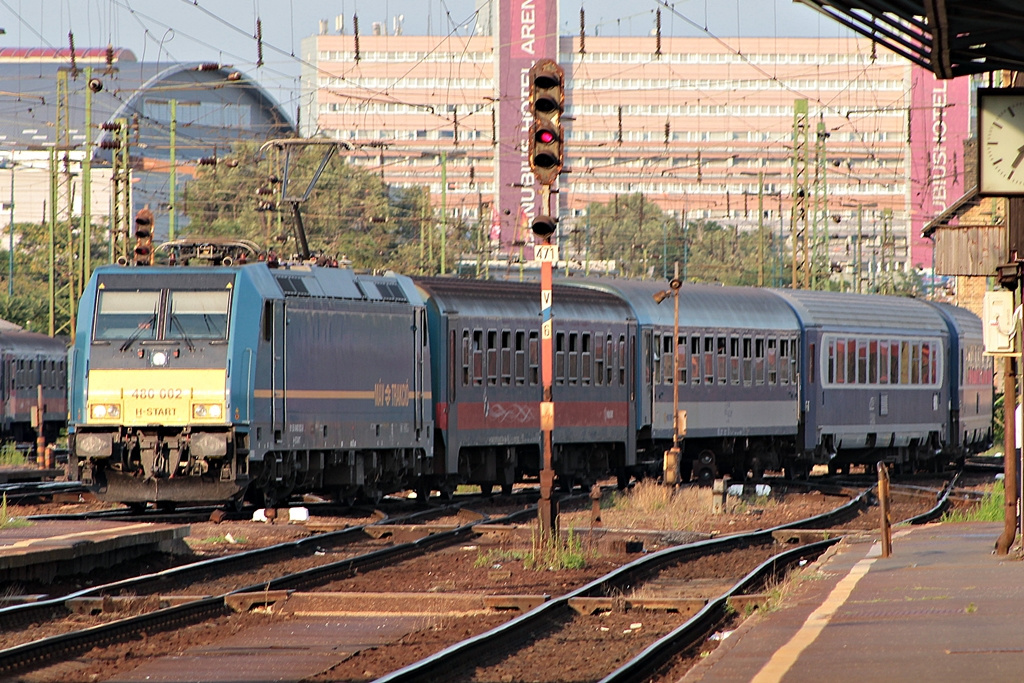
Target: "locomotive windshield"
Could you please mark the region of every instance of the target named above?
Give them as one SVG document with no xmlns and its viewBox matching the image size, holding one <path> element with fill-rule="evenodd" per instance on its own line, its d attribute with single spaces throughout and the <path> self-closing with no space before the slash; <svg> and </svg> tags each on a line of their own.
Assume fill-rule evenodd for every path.
<svg viewBox="0 0 1024 683">
<path fill-rule="evenodd" d="M 227 289 L 220 291 L 169 292 L 169 322 L 166 332 L 166 339 L 224 339 L 226 335 L 229 297 Z"/>
<path fill-rule="evenodd" d="M 160 291 L 102 291 L 97 306 L 94 336 L 95 340 L 126 339 L 130 337 L 139 340 L 152 340 L 157 338 L 157 324 L 160 296 Z"/>
<path fill-rule="evenodd" d="M 217 340 L 226 339 L 230 298 L 230 290 L 198 291 L 120 291 L 107 289 L 99 293 L 94 329 L 95 340 L 183 340 L 189 342 L 196 339 Z"/>
</svg>

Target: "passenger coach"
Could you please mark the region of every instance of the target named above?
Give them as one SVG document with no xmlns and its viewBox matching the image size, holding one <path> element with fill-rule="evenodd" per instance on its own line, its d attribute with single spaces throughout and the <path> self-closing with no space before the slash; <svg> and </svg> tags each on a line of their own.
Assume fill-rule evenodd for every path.
<svg viewBox="0 0 1024 683">
<path fill-rule="evenodd" d="M 844 470 L 851 464 L 872 464 L 881 459 L 903 467 L 933 464 L 950 439 L 949 326 L 941 313 L 927 302 L 908 298 L 796 290 L 776 290 L 777 295 L 790 303 L 803 329 L 801 382 L 803 429 L 800 447 L 818 463 L 826 463 L 832 471 Z"/>
<path fill-rule="evenodd" d="M 640 457 L 659 472 L 664 450 L 671 446 L 673 434 L 673 382 L 678 382 L 679 407 L 687 413 L 686 433 L 683 442 L 682 479 L 687 481 L 692 473 L 704 484 L 723 474 L 760 477 L 765 468 L 779 469 L 795 446 L 799 413 L 797 373 L 800 328 L 792 308 L 768 290 L 685 284 L 679 290 L 679 338 L 673 341 L 674 302 L 670 296 L 658 304 L 653 296 L 665 288 L 664 283 L 626 280 L 587 281 L 584 285 L 607 291 L 628 302 L 638 322 L 640 341 L 636 351 L 635 410 Z M 678 374 L 673 377 L 673 352 L 678 349 Z"/>
<path fill-rule="evenodd" d="M 538 285 L 439 278 L 416 279 L 428 305 L 433 367 L 438 477 L 449 477 L 448 487 L 459 481 L 509 489 L 521 476 L 537 476 L 542 466 L 539 405 L 542 389 Z M 620 298 L 604 292 L 554 285 L 553 388 L 554 401 L 553 466 L 563 487 L 590 483 L 610 472 L 628 481 L 636 463 L 635 429 L 630 405 L 633 389 L 632 361 L 637 327 L 631 310 Z"/>
</svg>

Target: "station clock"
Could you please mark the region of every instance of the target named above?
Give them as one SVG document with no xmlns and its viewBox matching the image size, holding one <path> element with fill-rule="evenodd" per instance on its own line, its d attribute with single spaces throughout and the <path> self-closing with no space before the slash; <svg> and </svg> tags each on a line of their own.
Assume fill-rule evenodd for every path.
<svg viewBox="0 0 1024 683">
<path fill-rule="evenodd" d="M 1012 88 L 994 89 L 978 89 L 978 152 L 979 194 L 990 196 L 1024 196 L 1024 88 Z"/>
</svg>

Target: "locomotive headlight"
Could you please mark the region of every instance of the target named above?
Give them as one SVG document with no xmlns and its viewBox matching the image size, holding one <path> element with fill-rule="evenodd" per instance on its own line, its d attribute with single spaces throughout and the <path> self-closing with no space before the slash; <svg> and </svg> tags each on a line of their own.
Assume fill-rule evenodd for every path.
<svg viewBox="0 0 1024 683">
<path fill-rule="evenodd" d="M 110 419 L 119 418 L 121 410 L 119 404 L 93 404 L 90 409 L 90 417 L 97 419 Z"/>
<path fill-rule="evenodd" d="M 193 418 L 210 418 L 217 419 L 221 417 L 223 413 L 222 405 L 218 403 L 214 403 L 210 404 L 193 404 Z"/>
<path fill-rule="evenodd" d="M 166 365 L 167 361 L 167 354 L 162 351 L 157 351 L 152 354 L 151 359 L 152 365 L 157 366 L 162 366 Z"/>
</svg>

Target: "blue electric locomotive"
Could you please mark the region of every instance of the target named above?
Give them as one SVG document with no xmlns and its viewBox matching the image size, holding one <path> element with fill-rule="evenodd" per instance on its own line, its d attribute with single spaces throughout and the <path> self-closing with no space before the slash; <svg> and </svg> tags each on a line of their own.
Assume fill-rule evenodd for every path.
<svg viewBox="0 0 1024 683">
<path fill-rule="evenodd" d="M 344 498 L 360 493 L 375 496 L 407 486 L 432 470 L 432 424 L 429 401 L 430 374 L 424 305 L 410 279 L 397 276 L 358 276 L 347 270 L 302 265 L 276 268 L 256 263 L 237 267 L 103 267 L 96 270 L 82 298 L 75 345 L 71 355 L 72 394 L 68 442 L 73 475 L 109 499 L 136 504 L 239 500 L 247 489 L 257 498 L 278 502 L 296 490 L 327 489 Z"/>
</svg>

